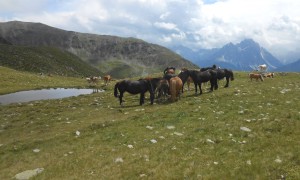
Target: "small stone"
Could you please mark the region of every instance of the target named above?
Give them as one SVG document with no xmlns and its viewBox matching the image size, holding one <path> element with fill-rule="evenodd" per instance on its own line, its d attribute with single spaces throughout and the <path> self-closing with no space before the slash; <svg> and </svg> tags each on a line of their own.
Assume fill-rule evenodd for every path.
<svg viewBox="0 0 300 180">
<path fill-rule="evenodd" d="M 115 162 L 118 163 L 123 163 L 125 161 L 120 157 L 119 157 L 115 159 Z"/>
<path fill-rule="evenodd" d="M 250 129 L 246 127 L 240 127 L 240 130 L 247 132 L 251 132 L 251 129 Z"/>
<path fill-rule="evenodd" d="M 157 140 L 153 139 L 149 141 L 153 142 L 151 143 L 157 143 Z"/>
<path fill-rule="evenodd" d="M 153 128 L 154 127 L 148 126 L 146 126 L 146 128 L 152 130 Z"/>
<path fill-rule="evenodd" d="M 183 134 L 178 132 L 174 132 L 174 134 L 178 136 L 182 136 Z"/>
<path fill-rule="evenodd" d="M 210 139 L 205 140 L 210 143 L 214 143 L 212 144 L 216 143 Z"/>
<path fill-rule="evenodd" d="M 36 168 L 38 169 L 31 170 L 27 170 L 22 172 L 15 175 L 15 178 L 19 180 L 26 180 L 31 178 L 32 177 L 37 175 L 38 174 L 42 173 L 44 170 L 44 168 Z"/>
<path fill-rule="evenodd" d="M 32 151 L 36 153 L 40 152 L 40 149 L 35 149 Z"/>
<path fill-rule="evenodd" d="M 78 137 L 80 134 L 80 133 L 77 129 L 76 134 Z"/>
</svg>

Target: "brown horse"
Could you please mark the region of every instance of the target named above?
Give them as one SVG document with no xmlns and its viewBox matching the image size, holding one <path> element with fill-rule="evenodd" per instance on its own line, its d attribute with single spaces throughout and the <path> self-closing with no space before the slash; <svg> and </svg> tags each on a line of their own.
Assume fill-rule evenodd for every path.
<svg viewBox="0 0 300 180">
<path fill-rule="evenodd" d="M 190 91 L 190 84 L 193 83 L 193 79 L 190 77 L 188 77 L 187 82 L 188 91 Z"/>
<path fill-rule="evenodd" d="M 175 74 L 175 68 L 173 67 L 168 67 L 164 70 L 164 74 Z"/>
<path fill-rule="evenodd" d="M 105 86 L 107 86 L 111 79 L 111 76 L 110 75 L 106 75 L 102 78 L 104 79 Z"/>
<path fill-rule="evenodd" d="M 155 92 L 156 95 L 157 93 L 157 99 L 160 100 L 166 100 L 168 96 L 169 92 L 169 83 L 167 79 L 161 79 L 158 84 L 157 88 Z"/>
<path fill-rule="evenodd" d="M 170 87 L 171 101 L 173 102 L 178 99 L 180 98 L 180 94 L 183 86 L 182 80 L 178 77 L 177 76 L 170 79 L 170 84 L 169 82 Z"/>
<path fill-rule="evenodd" d="M 266 77 L 273 78 L 274 77 L 274 73 L 270 73 L 266 74 Z"/>
<path fill-rule="evenodd" d="M 250 72 L 249 77 L 251 80 L 251 82 L 253 78 L 256 79 L 257 82 L 259 78 L 261 81 L 264 81 L 263 76 L 261 74 L 251 73 Z"/>
<path fill-rule="evenodd" d="M 100 78 L 95 76 L 93 76 L 86 78 L 86 79 L 89 84 L 95 84 L 93 85 L 97 84 L 97 83 Z"/>
</svg>

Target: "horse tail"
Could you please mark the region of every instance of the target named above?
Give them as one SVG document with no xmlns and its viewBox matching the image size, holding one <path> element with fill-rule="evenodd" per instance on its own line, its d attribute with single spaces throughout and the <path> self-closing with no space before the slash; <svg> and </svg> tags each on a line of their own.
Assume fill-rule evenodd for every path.
<svg viewBox="0 0 300 180">
<path fill-rule="evenodd" d="M 117 97 L 118 97 L 118 89 L 119 83 L 118 81 L 115 85 L 114 90 L 114 96 Z"/>
</svg>

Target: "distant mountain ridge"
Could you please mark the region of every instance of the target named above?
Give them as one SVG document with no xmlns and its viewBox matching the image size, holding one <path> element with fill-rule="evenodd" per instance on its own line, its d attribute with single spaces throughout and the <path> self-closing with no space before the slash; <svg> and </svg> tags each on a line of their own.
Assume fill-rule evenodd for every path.
<svg viewBox="0 0 300 180">
<path fill-rule="evenodd" d="M 282 66 L 276 69 L 275 70 L 275 71 L 280 72 L 300 72 L 300 58 L 298 61 Z"/>
<path fill-rule="evenodd" d="M 262 64 L 266 64 L 269 70 L 273 70 L 284 65 L 280 61 L 264 48 L 257 43 L 251 39 L 246 39 L 241 42 L 237 44 L 229 43 L 221 48 L 217 49 L 206 50 L 190 51 L 188 55 L 179 49 L 174 48 L 173 50 L 180 53 L 184 57 L 195 57 L 190 60 L 196 64 L 201 67 L 208 66 L 215 64 L 222 67 L 229 68 L 235 70 L 246 71 L 250 71 L 256 69 L 258 65 Z"/>
<path fill-rule="evenodd" d="M 85 62 L 98 68 L 103 73 L 111 74 L 117 78 L 131 77 L 145 75 L 157 72 L 162 72 L 166 66 L 183 67 L 189 67 L 193 68 L 198 66 L 183 58 L 179 55 L 164 47 L 133 38 L 124 38 L 113 36 L 89 34 L 63 30 L 45 25 L 40 23 L 35 23 L 12 21 L 13 22 L 0 23 L 0 37 L 15 45 L 34 46 L 53 46 L 69 52 L 77 56 Z"/>
</svg>

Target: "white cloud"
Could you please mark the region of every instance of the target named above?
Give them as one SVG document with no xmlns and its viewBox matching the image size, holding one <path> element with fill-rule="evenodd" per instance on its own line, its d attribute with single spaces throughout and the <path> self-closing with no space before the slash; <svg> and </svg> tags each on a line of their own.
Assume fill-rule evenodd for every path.
<svg viewBox="0 0 300 180">
<path fill-rule="evenodd" d="M 158 22 L 155 22 L 154 25 L 155 27 L 164 29 L 169 30 L 174 30 L 178 31 L 178 29 L 176 27 L 177 25 L 173 23 Z"/>
<path fill-rule="evenodd" d="M 140 38 L 146 41 L 167 46 L 176 45 L 186 45 L 193 49 L 220 47 L 229 42 L 237 43 L 246 38 L 252 38 L 274 54 L 283 58 L 287 56 L 287 54 L 300 52 L 300 13 L 299 9 L 300 5 L 300 0 L 201 0 L 188 1 L 188 0 L 117 0 L 111 1 L 99 0 L 10 0 L 8 1 L 0 1 L 0 21 L 18 20 L 40 22 L 63 29 L 84 32 L 99 34 L 108 34 L 126 37 L 130 36 Z"/>
</svg>

